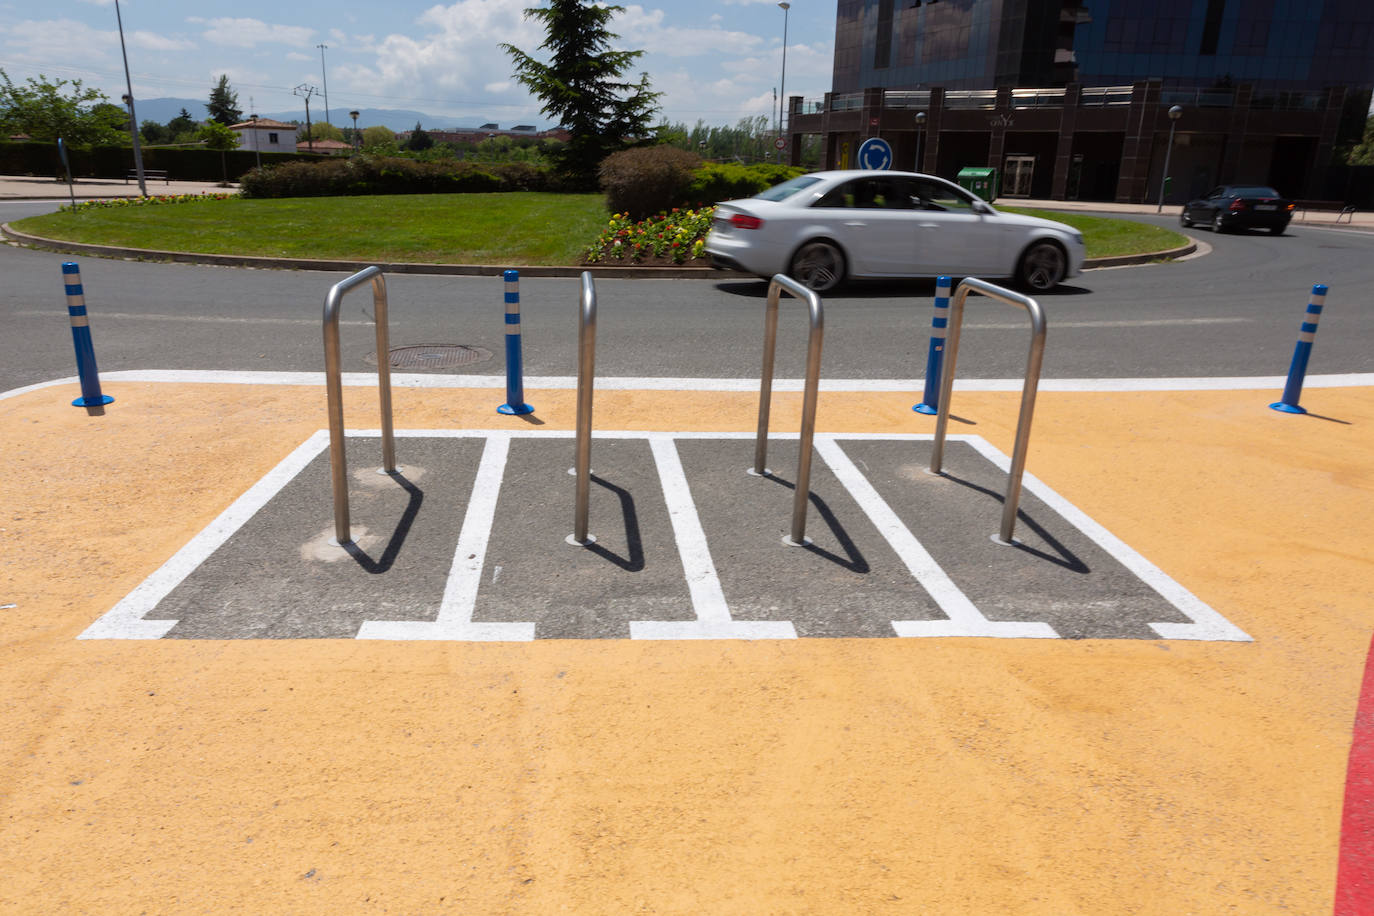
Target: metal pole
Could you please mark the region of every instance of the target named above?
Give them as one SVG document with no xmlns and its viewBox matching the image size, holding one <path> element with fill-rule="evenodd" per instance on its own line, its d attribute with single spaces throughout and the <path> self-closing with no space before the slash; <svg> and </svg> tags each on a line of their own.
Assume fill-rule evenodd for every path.
<svg viewBox="0 0 1374 916">
<path fill-rule="evenodd" d="M 377 328 L 379 406 L 382 435 L 384 474 L 396 471 L 389 365 L 389 342 L 387 300 L 384 276 L 378 267 L 371 266 L 334 285 L 326 296 L 323 312 L 323 334 L 330 443 L 331 480 L 335 523 L 335 539 L 340 546 L 352 543 L 350 520 L 342 393 L 339 318 L 342 297 L 352 289 L 370 280 L 372 285 Z"/>
<path fill-rule="evenodd" d="M 798 468 L 795 482 L 791 534 L 782 541 L 791 546 L 803 546 L 811 542 L 804 536 L 810 492 L 809 488 L 824 328 L 823 303 L 818 293 L 779 273 L 770 281 L 765 320 L 765 339 L 763 367 L 760 389 L 759 422 L 756 438 L 755 465 L 747 472 L 755 476 L 767 476 L 766 454 L 779 301 L 783 290 L 807 303 L 810 323 L 799 446 Z"/>
<path fill-rule="evenodd" d="M 124 67 L 126 73 L 127 101 L 130 114 L 132 144 L 137 178 L 141 196 L 148 197 L 145 178 L 134 100 L 122 26 L 122 17 L 120 13 L 119 2 L 115 0 L 116 10 Z"/>
<path fill-rule="evenodd" d="M 325 54 L 326 44 L 317 45 L 321 51 L 322 75 L 323 92 L 326 109 L 326 123 L 330 122 L 327 83 L 327 72 L 325 62 Z"/>
<path fill-rule="evenodd" d="M 1304 316 L 1281 401 L 1269 404 L 1272 409 L 1285 413 L 1306 414 L 1306 410 L 1298 405 L 1315 336 L 1328 288 L 1325 284 L 1315 284 Z"/>
<path fill-rule="evenodd" d="M 782 51 L 782 62 L 780 83 L 779 136 L 784 136 L 786 129 L 786 120 L 783 114 L 787 104 L 785 90 L 786 55 L 787 45 L 787 31 L 790 3 L 786 2 L 779 2 L 778 6 L 784 10 L 784 31 Z"/>
<path fill-rule="evenodd" d="M 943 453 L 950 407 L 950 399 L 956 367 L 964 307 L 970 291 L 1025 309 L 1030 317 L 1032 331 L 1015 441 L 999 534 L 994 540 L 1003 544 L 1012 543 L 1028 446 L 1032 418 L 1042 364 L 1047 325 L 1043 309 L 1036 300 L 976 278 L 966 278 L 957 288 L 954 296 L 946 345 L 946 357 L 939 398 L 939 411 L 933 445 L 930 472 L 936 474 L 942 473 Z"/>
<path fill-rule="evenodd" d="M 1163 201 L 1165 193 L 1165 189 L 1169 179 L 1170 164 L 1176 124 L 1178 119 L 1182 114 L 1182 107 L 1173 105 L 1167 112 L 1170 119 L 1170 132 L 1163 172 L 1161 179 L 1157 209 L 1157 213 L 1162 212 Z"/>
<path fill-rule="evenodd" d="M 581 276 L 581 294 L 578 339 L 579 352 L 575 460 L 574 473 L 576 480 L 574 533 L 567 538 L 568 543 L 578 546 L 587 546 L 596 540 L 588 534 L 590 478 L 590 464 L 597 304 L 594 280 L 590 272 L 583 272 Z"/>
</svg>

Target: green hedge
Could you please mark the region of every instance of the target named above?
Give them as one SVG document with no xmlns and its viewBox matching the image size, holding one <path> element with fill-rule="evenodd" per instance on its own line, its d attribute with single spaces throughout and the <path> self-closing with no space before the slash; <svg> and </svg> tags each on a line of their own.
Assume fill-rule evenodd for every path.
<svg viewBox="0 0 1374 916">
<path fill-rule="evenodd" d="M 364 195 L 455 193 L 558 190 L 556 179 L 548 169 L 525 163 L 470 163 L 453 160 L 426 161 L 361 154 L 354 157 L 312 162 L 294 162 L 251 170 L 241 178 L 241 190 L 244 197 L 267 198 Z"/>
<path fill-rule="evenodd" d="M 166 148 L 153 147 L 142 149 L 144 169 L 167 171 L 169 179 L 195 181 L 220 181 L 227 166 L 228 177 L 233 180 L 256 166 L 258 154 L 250 150 L 236 150 L 225 153 L 223 163 L 219 152 L 204 149 Z M 0 142 L 0 174 L 60 177 L 62 170 L 56 144 L 43 142 Z M 123 178 L 135 168 L 132 147 L 116 146 L 101 146 L 81 149 L 68 149 L 68 159 L 75 178 Z M 263 164 L 306 159 L 318 161 L 319 157 L 285 153 L 260 153 Z"/>
<path fill-rule="evenodd" d="M 805 173 L 805 168 L 763 163 L 745 165 L 734 163 L 706 163 L 697 170 L 683 200 L 677 202 L 682 206 L 703 206 L 729 200 L 748 198 L 789 179 Z"/>
</svg>

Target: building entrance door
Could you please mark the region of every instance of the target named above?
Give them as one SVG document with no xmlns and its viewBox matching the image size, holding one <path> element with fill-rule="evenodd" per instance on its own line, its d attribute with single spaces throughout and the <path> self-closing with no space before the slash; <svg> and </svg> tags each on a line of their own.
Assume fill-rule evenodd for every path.
<svg viewBox="0 0 1374 916">
<path fill-rule="evenodd" d="M 1035 156 L 1017 155 L 1008 155 L 1005 161 L 1005 173 L 1002 190 L 1002 196 L 1026 198 L 1031 196 L 1032 178 L 1035 162 Z"/>
</svg>

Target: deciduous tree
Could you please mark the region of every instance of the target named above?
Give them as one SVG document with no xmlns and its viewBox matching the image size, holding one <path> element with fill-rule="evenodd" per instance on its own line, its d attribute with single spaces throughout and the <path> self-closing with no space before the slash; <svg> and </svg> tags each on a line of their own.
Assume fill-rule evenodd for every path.
<svg viewBox="0 0 1374 916">
<path fill-rule="evenodd" d="M 116 144 L 121 143 L 118 128 L 125 120 L 116 120 L 112 127 L 108 109 L 113 108 L 118 118 L 127 119 L 120 108 L 109 104 L 108 98 L 98 90 L 84 88 L 80 80 L 68 81 L 61 78 L 52 83 L 40 74 L 38 78 L 29 78 L 24 85 L 15 85 L 4 71 L 0 68 L 0 128 L 7 133 L 24 133 L 37 140 L 55 141 L 60 135 L 69 146 L 87 146 L 97 144 Z"/>
<path fill-rule="evenodd" d="M 628 81 L 622 76 L 644 52 L 613 49 L 613 43 L 619 36 L 609 31 L 608 24 L 624 7 L 602 5 L 581 0 L 550 0 L 548 8 L 526 8 L 523 15 L 542 21 L 548 38 L 539 47 L 548 54 L 547 63 L 507 43 L 501 46 L 513 59 L 516 79 L 544 102 L 541 112 L 557 120 L 572 134 L 569 142 L 555 153 L 557 166 L 572 180 L 594 188 L 597 165 L 606 155 L 634 144 L 650 134 L 650 121 L 657 108 L 658 93 L 652 92 L 647 74 L 641 74 L 639 81 Z"/>
</svg>

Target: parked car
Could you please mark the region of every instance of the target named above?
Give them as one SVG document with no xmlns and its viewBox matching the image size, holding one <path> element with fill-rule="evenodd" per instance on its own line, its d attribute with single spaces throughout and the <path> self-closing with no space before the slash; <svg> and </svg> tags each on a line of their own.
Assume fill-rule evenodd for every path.
<svg viewBox="0 0 1374 916">
<path fill-rule="evenodd" d="M 1283 197 L 1273 188 L 1255 185 L 1217 186 L 1205 196 L 1191 201 L 1184 206 L 1180 216 L 1181 225 L 1186 228 L 1195 224 L 1205 224 L 1218 233 L 1234 229 L 1266 228 L 1274 235 L 1282 234 L 1292 217 L 1295 206 L 1294 202 Z"/>
<path fill-rule="evenodd" d="M 968 191 L 939 177 L 909 172 L 852 170 L 815 172 L 794 178 L 748 199 L 719 203 L 705 246 L 714 266 L 742 270 L 765 277 L 783 272 L 818 292 L 832 289 L 848 278 L 935 277 L 1014 278 L 1033 291 L 1044 291 L 1081 272 L 1085 249 L 1082 233 L 1067 225 L 1049 220 L 1001 212 Z"/>
</svg>

